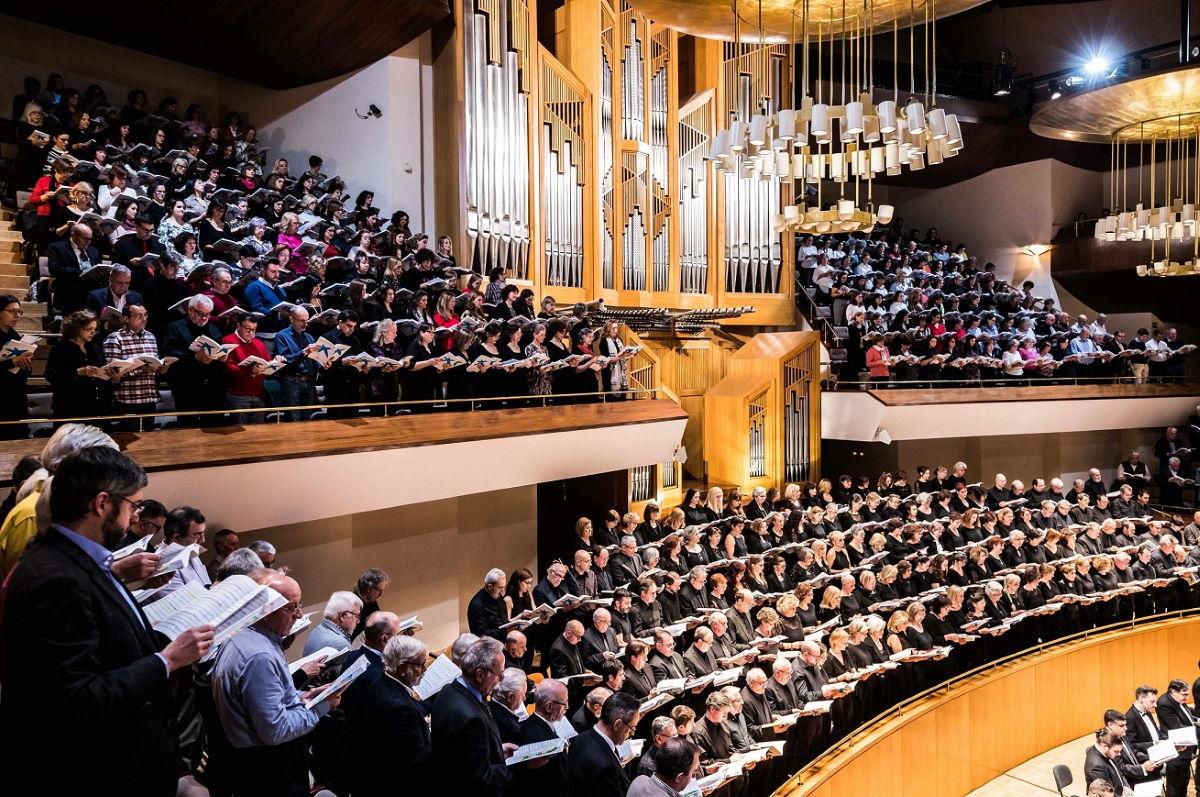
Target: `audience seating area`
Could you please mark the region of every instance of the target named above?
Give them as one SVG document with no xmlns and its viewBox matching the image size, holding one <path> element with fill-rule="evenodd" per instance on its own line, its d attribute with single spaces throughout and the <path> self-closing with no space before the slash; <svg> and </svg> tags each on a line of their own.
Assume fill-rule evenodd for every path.
<svg viewBox="0 0 1200 797">
<path fill-rule="evenodd" d="M 797 302 L 813 327 L 821 333 L 830 354 L 831 387 L 859 387 L 864 381 L 908 388 L 1130 382 L 1182 380 L 1185 358 L 1197 347 L 1183 342 L 1174 328 L 1126 330 L 1110 329 L 1103 313 L 1092 320 L 1082 314 L 1074 318 L 1058 309 L 1053 299 L 1034 295 L 1032 281 L 1017 287 L 997 278 L 994 264 L 980 265 L 960 243 L 953 252 L 933 228 L 926 232 L 877 231 L 869 238 L 802 237 L 797 248 Z"/>
</svg>

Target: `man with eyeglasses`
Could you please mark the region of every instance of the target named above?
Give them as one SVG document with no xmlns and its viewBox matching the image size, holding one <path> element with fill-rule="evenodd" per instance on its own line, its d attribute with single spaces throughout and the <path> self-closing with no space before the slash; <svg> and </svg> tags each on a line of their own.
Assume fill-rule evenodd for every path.
<svg viewBox="0 0 1200 797">
<path fill-rule="evenodd" d="M 121 327 L 121 316 L 110 312 L 105 315 L 105 310 L 110 307 L 119 314 L 130 304 L 145 305 L 141 294 L 130 289 L 132 274 L 127 266 L 117 264 L 110 272 L 108 286 L 91 291 L 87 297 L 86 308 L 102 319 L 110 331 Z"/>
<path fill-rule="evenodd" d="M 636 698 L 626 694 L 619 693 L 611 696 L 604 703 L 599 720 L 593 728 L 580 734 L 573 739 L 568 754 L 568 775 L 575 797 L 625 797 L 630 785 L 618 750 L 633 734 L 639 719 L 639 704 Z"/>
<path fill-rule="evenodd" d="M 115 262 L 131 266 L 134 287 L 142 285 L 151 274 L 145 259 L 147 255 L 161 256 L 165 250 L 163 245 L 154 233 L 157 223 L 153 217 L 140 213 L 135 222 L 135 234 L 122 236 L 114 246 L 113 257 Z"/>
<path fill-rule="evenodd" d="M 504 671 L 503 645 L 497 640 L 486 636 L 475 641 L 461 657 L 461 675 L 440 691 L 432 711 L 431 731 L 433 748 L 431 774 L 432 781 L 446 794 L 501 797 L 513 774 L 504 762 L 517 748 L 516 744 L 502 743 L 499 732 L 487 706 L 487 700 Z"/>
<path fill-rule="evenodd" d="M 0 421 L 16 421 L 27 418 L 28 408 L 27 381 L 32 369 L 33 352 L 17 356 L 0 359 Z M 9 341 L 21 339 L 22 334 L 16 330 L 16 326 L 23 314 L 20 301 L 15 295 L 0 293 L 0 347 Z M 28 427 L 24 423 L 0 424 L 0 440 L 11 439 L 24 439 L 28 434 Z"/>
<path fill-rule="evenodd" d="M 276 373 L 281 390 L 284 406 L 310 406 L 316 404 L 316 380 L 319 369 L 318 363 L 307 355 L 316 348 L 315 338 L 307 332 L 310 315 L 304 307 L 294 306 L 289 313 L 289 326 L 276 334 L 274 339 L 276 356 L 282 358 L 287 364 Z M 306 420 L 311 417 L 311 410 L 291 410 L 287 414 L 292 421 Z"/>
<path fill-rule="evenodd" d="M 566 687 L 559 681 L 547 678 L 536 686 L 532 693 L 535 710 L 521 726 L 518 744 L 525 745 L 552 740 L 558 735 L 554 726 L 564 719 L 568 707 Z M 558 795 L 568 793 L 567 780 L 567 757 L 564 752 L 516 766 L 514 789 L 510 791 L 535 795 Z"/>
<path fill-rule="evenodd" d="M 220 319 L 223 314 L 237 306 L 237 300 L 230 292 L 234 281 L 230 269 L 219 267 L 212 271 L 211 282 L 211 287 L 200 294 L 213 301 L 213 316 Z"/>
<path fill-rule="evenodd" d="M 308 762 L 306 738 L 316 726 L 319 720 L 340 704 L 341 694 L 332 694 L 309 710 L 303 703 L 320 694 L 327 686 L 315 688 L 301 695 L 295 689 L 282 646 L 292 627 L 303 611 L 301 587 L 294 579 L 275 571 L 264 571 L 258 583 L 275 590 L 287 603 L 221 645 L 212 674 L 213 695 L 217 713 L 230 746 L 230 771 L 237 773 L 238 793 L 300 797 L 309 793 Z"/>
<path fill-rule="evenodd" d="M 117 547 L 148 481 L 140 466 L 114 448 L 92 445 L 67 457 L 57 466 L 49 502 L 49 528 L 33 542 L 8 578 L 2 622 L 4 688 L 0 706 L 6 759 L 38 772 L 39 790 L 49 794 L 174 795 L 177 788 L 179 753 L 170 680 L 173 673 L 198 661 L 212 646 L 213 626 L 189 628 L 162 648 L 141 608 L 111 570 L 111 551 Z M 70 749 L 72 759 L 64 763 L 61 751 Z"/>
<path fill-rule="evenodd" d="M 186 317 L 168 325 L 162 347 L 164 355 L 179 358 L 167 372 L 176 410 L 184 411 L 215 410 L 222 408 L 224 395 L 221 377 L 221 363 L 202 350 L 192 352 L 190 347 L 193 341 L 203 335 L 217 342 L 222 335 L 215 324 L 211 323 L 212 300 L 202 295 L 196 295 L 189 300 L 185 311 Z M 179 426 L 211 426 L 220 423 L 220 415 L 205 416 L 184 416 L 179 418 Z"/>
<path fill-rule="evenodd" d="M 188 506 L 181 506 L 173 509 L 168 513 L 163 529 L 163 541 L 156 552 L 165 559 L 187 546 L 196 545 L 202 546 L 205 541 L 206 525 L 206 518 L 198 509 Z M 206 588 L 211 585 L 211 577 L 197 555 L 188 559 L 183 568 L 174 572 L 170 580 L 160 593 L 163 597 L 193 582 L 199 583 Z"/>
<path fill-rule="evenodd" d="M 142 354 L 158 357 L 158 346 L 154 335 L 146 329 L 147 311 L 139 302 L 131 301 L 124 305 L 122 312 L 123 328 L 109 335 L 104 341 L 105 358 L 110 361 L 120 359 L 131 360 Z M 118 414 L 152 414 L 159 399 L 157 375 L 167 369 L 149 363 L 117 379 L 113 390 L 114 412 Z M 134 421 L 131 428 L 136 429 L 138 425 Z"/>
<path fill-rule="evenodd" d="M 304 647 L 303 655 L 307 656 L 327 647 L 340 651 L 351 647 L 351 636 L 359 620 L 363 605 L 361 599 L 351 591 L 339 591 L 332 594 L 326 604 L 322 622 L 309 634 Z"/>
<path fill-rule="evenodd" d="M 1156 705 L 1156 715 L 1163 731 L 1168 733 L 1174 729 L 1194 727 L 1196 718 L 1187 704 L 1190 691 L 1186 681 L 1175 679 L 1169 683 L 1166 691 L 1158 699 Z M 1166 797 L 1185 797 L 1190 772 L 1191 762 L 1197 750 L 1193 745 L 1176 749 L 1180 755 L 1166 763 Z"/>
</svg>

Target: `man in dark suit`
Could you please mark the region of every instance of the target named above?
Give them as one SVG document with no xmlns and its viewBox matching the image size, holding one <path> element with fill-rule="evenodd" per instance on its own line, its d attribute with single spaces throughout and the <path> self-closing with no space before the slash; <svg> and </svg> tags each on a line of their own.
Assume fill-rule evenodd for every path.
<svg viewBox="0 0 1200 797">
<path fill-rule="evenodd" d="M 140 292 L 130 290 L 131 272 L 127 266 L 115 265 L 110 272 L 108 286 L 91 291 L 88 295 L 85 304 L 86 309 L 100 317 L 106 307 L 112 307 L 122 312 L 127 304 L 145 306 Z M 110 315 L 106 322 L 110 330 L 121 327 L 121 318 L 119 313 L 115 316 Z"/>
<path fill-rule="evenodd" d="M 644 567 L 641 557 L 637 552 L 637 539 L 629 534 L 621 538 L 618 552 L 612 555 L 609 562 L 608 569 L 614 585 L 628 585 L 637 581 Z"/>
<path fill-rule="evenodd" d="M 9 578 L 3 615 L 4 689 L 0 704 L 0 746 L 8 760 L 31 768 L 43 793 L 167 797 L 176 794 L 179 756 L 169 675 L 197 661 L 209 649 L 214 634 L 211 625 L 189 629 L 161 650 L 143 612 L 109 568 L 109 554 L 124 534 L 147 481 L 143 470 L 129 458 L 110 447 L 86 448 L 58 464 L 50 506 L 51 529 L 31 543 Z M 64 766 L 62 750 L 71 750 L 69 764 Z M 121 744 L 104 744 L 104 740 L 121 739 Z"/>
<path fill-rule="evenodd" d="M 485 636 L 503 640 L 506 631 L 499 628 L 508 621 L 504 601 L 504 595 L 506 587 L 506 576 L 503 570 L 495 567 L 486 574 L 484 585 L 470 600 L 467 613 L 468 627 L 471 633 L 481 637 Z"/>
<path fill-rule="evenodd" d="M 382 677 L 384 673 L 383 652 L 388 641 L 399 634 L 400 618 L 392 612 L 377 611 L 369 615 L 364 626 L 364 638 L 363 645 L 347 654 L 341 667 L 343 671 L 359 658 L 366 657 L 369 666 L 343 693 L 341 707 L 342 711 L 348 718 L 360 708 L 359 704 L 371 690 L 375 681 Z"/>
<path fill-rule="evenodd" d="M 657 602 L 658 586 L 652 578 L 647 578 L 636 583 L 638 596 L 634 602 L 633 616 L 634 626 L 634 633 L 639 636 L 645 636 L 657 628 L 665 625 L 661 612 L 661 608 Z"/>
<path fill-rule="evenodd" d="M 576 620 L 572 620 L 567 622 L 562 634 L 555 639 L 550 648 L 549 661 L 552 676 L 561 679 L 581 674 L 585 671 L 580 646 L 584 633 L 583 624 Z"/>
<path fill-rule="evenodd" d="M 140 214 L 136 221 L 135 234 L 122 236 L 114 246 L 113 255 L 114 262 L 129 266 L 133 274 L 133 285 L 140 286 L 150 275 L 148 265 L 143 259 L 148 255 L 161 256 L 166 249 L 154 233 L 156 225 L 153 218 Z"/>
<path fill-rule="evenodd" d="M 592 627 L 585 630 L 583 640 L 580 646 L 584 663 L 587 668 L 597 672 L 604 661 L 616 658 L 616 652 L 620 647 L 616 633 L 612 627 L 610 614 L 608 610 L 600 608 L 594 611 L 592 617 Z"/>
<path fill-rule="evenodd" d="M 598 686 L 588 691 L 582 702 L 571 716 L 569 722 L 578 734 L 590 730 L 598 721 L 605 701 L 613 694 L 612 690 L 602 686 Z"/>
<path fill-rule="evenodd" d="M 432 781 L 448 794 L 490 795 L 500 797 L 512 776 L 504 761 L 517 746 L 502 743 L 498 730 L 486 704 L 486 700 L 499 680 L 503 671 L 503 647 L 498 640 L 486 637 L 475 641 L 461 658 L 462 675 L 441 690 L 432 711 L 431 736 L 433 751 L 430 774 Z"/>
<path fill-rule="evenodd" d="M 742 689 L 743 713 L 755 741 L 768 741 L 774 738 L 773 729 L 760 727 L 770 724 L 774 719 L 766 691 L 769 680 L 764 672 L 756 667 L 746 672 L 746 686 Z"/>
<path fill-rule="evenodd" d="M 702 566 L 696 566 L 689 572 L 687 581 L 681 586 L 679 594 L 680 598 L 680 607 L 684 616 L 693 616 L 699 614 L 699 609 L 712 606 L 707 589 L 707 570 Z"/>
<path fill-rule="evenodd" d="M 190 346 L 200 335 L 219 342 L 221 334 L 216 325 L 211 322 L 212 300 L 203 296 L 193 296 L 186 307 L 185 318 L 175 321 L 168 326 L 160 348 L 160 355 L 178 357 L 178 361 L 166 372 L 176 408 L 184 411 L 220 409 L 223 405 L 222 363 L 203 351 L 191 351 Z M 186 416 L 180 419 L 180 426 L 212 425 L 212 416 Z"/>
<path fill-rule="evenodd" d="M 660 629 L 654 632 L 654 647 L 648 659 L 648 663 L 655 682 L 667 679 L 687 678 L 687 666 L 683 659 L 675 650 L 675 641 L 669 632 Z"/>
<path fill-rule="evenodd" d="M 684 653 L 682 657 L 690 676 L 697 677 L 708 675 L 718 669 L 717 658 L 712 650 L 713 634 L 710 628 L 703 626 L 696 628 L 692 646 Z"/>
<path fill-rule="evenodd" d="M 567 708 L 567 691 L 565 686 L 557 680 L 545 679 L 533 689 L 534 712 L 521 725 L 519 744 L 524 745 L 547 741 L 558 737 L 553 725 L 563 719 Z M 551 757 L 543 764 L 538 765 L 537 761 L 516 766 L 514 792 L 532 795 L 556 795 L 568 793 L 567 780 L 567 756 L 565 752 Z"/>
<path fill-rule="evenodd" d="M 398 783 L 417 794 L 429 786 L 428 769 L 432 754 L 431 734 L 423 705 L 413 690 L 424 672 L 428 653 L 426 645 L 413 637 L 396 635 L 390 637 L 382 653 L 382 671 L 352 705 L 341 704 L 346 713 L 347 742 L 353 793 L 360 797 L 374 797 L 395 794 Z M 356 687 L 369 673 L 365 673 L 351 685 Z"/>
<path fill-rule="evenodd" d="M 488 706 L 501 738 L 502 742 L 518 743 L 521 726 L 527 717 L 525 706 L 528 680 L 524 671 L 518 668 L 506 668 L 503 672 L 500 680 L 494 688 Z"/>
<path fill-rule="evenodd" d="M 608 698 L 603 707 L 599 722 L 591 730 L 581 733 L 573 739 L 568 755 L 567 770 L 574 797 L 625 797 L 629 786 L 629 781 L 616 749 L 632 736 L 639 718 L 638 701 L 630 695 L 618 693 Z"/>
<path fill-rule="evenodd" d="M 1126 789 L 1132 786 L 1118 759 L 1121 754 L 1121 743 L 1109 730 L 1102 730 L 1096 732 L 1096 743 L 1086 751 L 1084 769 L 1085 783 L 1089 785 L 1096 780 L 1103 780 L 1112 784 L 1116 793 L 1124 794 Z"/>
<path fill-rule="evenodd" d="M 1159 765 L 1149 761 L 1145 752 L 1139 754 L 1130 744 L 1127 738 L 1128 726 L 1125 715 L 1114 709 L 1107 709 L 1103 715 L 1104 729 L 1111 734 L 1118 749 L 1116 756 L 1113 760 L 1130 783 L 1135 784 L 1158 777 L 1157 769 Z"/>
<path fill-rule="evenodd" d="M 1186 703 L 1189 696 L 1189 688 L 1185 681 L 1174 679 L 1169 684 L 1165 693 L 1158 698 L 1156 705 L 1156 712 L 1163 731 L 1168 733 L 1173 729 L 1194 727 L 1195 717 Z M 1166 797 L 1182 797 L 1186 794 L 1191 762 L 1197 749 L 1193 746 L 1178 748 L 1179 756 L 1166 763 Z"/>
<path fill-rule="evenodd" d="M 77 223 L 71 227 L 68 239 L 51 244 L 47 250 L 49 272 L 53 279 L 53 307 L 64 315 L 83 308 L 87 293 L 81 276 L 84 269 L 101 263 L 99 251 L 91 245 L 92 231 L 87 225 Z"/>
<path fill-rule="evenodd" d="M 691 735 L 692 739 L 703 751 L 702 760 L 706 762 L 727 761 L 734 751 L 729 733 L 724 724 L 730 705 L 729 699 L 718 690 L 709 694 L 705 701 L 705 715 L 696 723 Z"/>
</svg>

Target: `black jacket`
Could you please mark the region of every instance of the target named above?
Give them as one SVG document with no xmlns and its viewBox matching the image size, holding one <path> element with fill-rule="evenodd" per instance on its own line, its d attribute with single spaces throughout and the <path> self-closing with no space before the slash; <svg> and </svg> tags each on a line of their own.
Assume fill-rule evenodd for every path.
<svg viewBox="0 0 1200 797">
<path fill-rule="evenodd" d="M 40 791 L 49 794 L 87 793 L 125 797 L 174 795 L 176 789 L 178 753 L 174 711 L 165 664 L 156 654 L 161 645 L 141 610 L 131 607 L 128 590 L 116 584 L 85 552 L 63 534 L 53 530 L 32 542 L 11 575 L 3 607 L 4 692 L 0 701 L 0 746 L 8 760 L 37 773 Z M 63 766 L 62 750 L 71 750 L 70 766 Z M 97 744 L 98 739 L 121 739 L 121 744 Z"/>
<path fill-rule="evenodd" d="M 567 756 L 565 752 L 551 758 L 548 763 L 536 770 L 523 765 L 516 765 L 515 777 L 517 788 L 510 791 L 531 795 L 554 795 L 567 793 Z M 557 738 L 554 729 L 537 715 L 533 714 L 520 725 L 519 745 L 525 745 Z"/>
<path fill-rule="evenodd" d="M 378 668 L 380 672 L 348 707 L 343 697 L 342 709 L 346 718 L 347 746 L 354 794 L 358 797 L 370 797 L 395 794 L 396 783 L 402 782 L 415 792 L 425 787 L 432 753 L 431 733 L 422 704 L 412 697 L 407 688 L 394 678 L 382 673 L 381 663 Z M 355 687 L 370 674 L 370 669 L 350 686 Z M 387 766 L 379 766 L 386 760 Z"/>
<path fill-rule="evenodd" d="M 504 642 L 506 632 L 498 627 L 508 622 L 503 597 L 494 598 L 482 588 L 470 600 L 467 614 L 469 631 L 479 636 L 489 636 Z"/>
<path fill-rule="evenodd" d="M 573 797 L 625 797 L 629 787 L 629 780 L 617 756 L 600 736 L 600 731 L 594 728 L 578 735 L 572 740 L 568 755 L 567 769 Z"/>
<path fill-rule="evenodd" d="M 448 794 L 500 795 L 513 776 L 506 764 L 497 727 L 486 706 L 455 680 L 440 691 L 432 713 L 431 738 L 433 749 L 430 779 Z"/>
</svg>

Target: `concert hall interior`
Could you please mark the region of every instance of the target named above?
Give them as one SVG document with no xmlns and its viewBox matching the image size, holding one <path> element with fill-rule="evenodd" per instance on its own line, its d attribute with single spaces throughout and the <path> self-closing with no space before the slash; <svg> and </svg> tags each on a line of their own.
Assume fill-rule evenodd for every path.
<svg viewBox="0 0 1200 797">
<path fill-rule="evenodd" d="M 15 5 L 0 12 L 0 747 L 38 793 L 139 797 L 377 797 L 426 791 L 495 797 L 1006 797 L 1010 795 L 1181 797 L 1196 793 L 1200 673 L 1200 37 L 1192 0 L 390 0 L 369 4 L 268 0 L 189 7 L 134 0 L 109 8 Z"/>
</svg>

